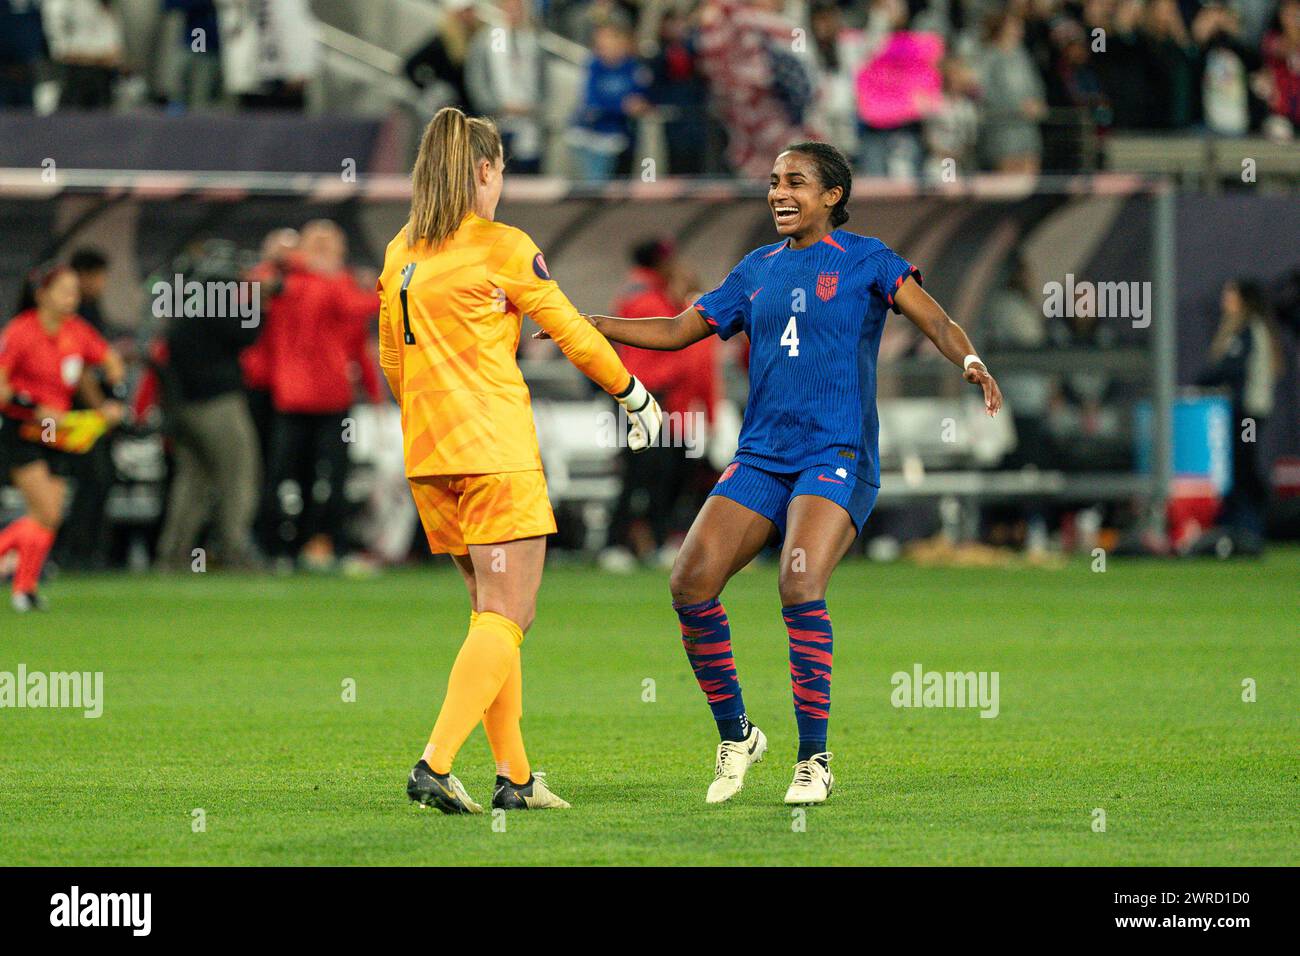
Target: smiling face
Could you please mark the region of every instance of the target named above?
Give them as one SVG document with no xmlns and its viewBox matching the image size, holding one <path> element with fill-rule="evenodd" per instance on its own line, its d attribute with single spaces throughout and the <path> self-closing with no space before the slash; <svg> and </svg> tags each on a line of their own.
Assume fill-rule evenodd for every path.
<svg viewBox="0 0 1300 956">
<path fill-rule="evenodd" d="M 796 152 L 784 152 L 778 156 L 772 171 L 769 186 L 768 199 L 778 234 L 792 238 L 797 243 L 801 240 L 816 241 L 831 231 L 830 213 L 843 194 L 839 186 L 826 190 L 820 181 L 815 163 L 806 155 Z"/>
</svg>

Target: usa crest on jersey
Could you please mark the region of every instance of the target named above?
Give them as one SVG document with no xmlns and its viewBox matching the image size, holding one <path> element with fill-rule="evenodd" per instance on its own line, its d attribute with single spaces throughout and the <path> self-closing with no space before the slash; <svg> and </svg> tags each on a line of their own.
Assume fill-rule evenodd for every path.
<svg viewBox="0 0 1300 956">
<path fill-rule="evenodd" d="M 820 273 L 817 279 L 815 291 L 818 298 L 824 301 L 829 301 L 836 293 L 838 281 L 838 272 L 831 272 L 829 273 Z"/>
</svg>

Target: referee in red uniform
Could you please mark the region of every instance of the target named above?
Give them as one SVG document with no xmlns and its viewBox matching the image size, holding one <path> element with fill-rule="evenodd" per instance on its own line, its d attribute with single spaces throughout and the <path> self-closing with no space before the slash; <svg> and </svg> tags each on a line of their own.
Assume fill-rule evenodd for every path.
<svg viewBox="0 0 1300 956">
<path fill-rule="evenodd" d="M 19 558 L 12 588 L 12 605 L 18 613 L 45 608 L 38 591 L 40 574 L 62 519 L 67 485 L 62 475 L 69 457 L 45 439 L 49 429 L 57 437 L 60 421 L 69 410 L 90 366 L 101 366 L 106 383 L 120 387 L 124 376 L 123 363 L 94 328 L 75 313 L 79 306 L 79 289 L 76 275 L 67 266 L 56 266 L 31 277 L 36 306 L 18 314 L 0 331 L 0 471 L 22 494 L 28 512 L 0 531 L 0 558 L 15 550 Z M 97 405 L 110 427 L 122 420 L 122 404 L 99 397 Z M 41 424 L 41 438 L 33 440 L 18 434 L 24 424 L 33 422 Z"/>
</svg>

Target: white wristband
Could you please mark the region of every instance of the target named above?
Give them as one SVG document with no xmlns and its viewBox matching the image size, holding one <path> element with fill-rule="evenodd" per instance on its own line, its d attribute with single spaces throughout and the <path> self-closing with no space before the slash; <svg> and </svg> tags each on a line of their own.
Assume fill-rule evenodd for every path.
<svg viewBox="0 0 1300 956">
<path fill-rule="evenodd" d="M 977 355 L 972 353 L 965 356 L 963 363 L 963 371 L 968 371 L 971 365 L 977 363 L 984 365 L 982 361 Z"/>
<path fill-rule="evenodd" d="M 629 385 L 625 393 L 614 398 L 627 409 L 629 413 L 636 413 L 642 411 L 650 402 L 651 398 L 644 386 L 635 376 L 631 376 Z"/>
</svg>

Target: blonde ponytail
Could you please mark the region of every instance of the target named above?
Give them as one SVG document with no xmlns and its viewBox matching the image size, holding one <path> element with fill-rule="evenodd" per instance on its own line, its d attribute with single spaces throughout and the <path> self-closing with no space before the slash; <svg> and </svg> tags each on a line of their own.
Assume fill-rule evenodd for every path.
<svg viewBox="0 0 1300 956">
<path fill-rule="evenodd" d="M 424 131 L 412 175 L 412 204 L 406 231 L 408 247 L 428 241 L 435 249 L 454 233 L 467 214 L 473 211 L 476 197 L 475 174 L 478 163 L 483 160 L 495 161 L 501 153 L 501 138 L 495 124 L 488 118 L 469 118 L 456 107 L 444 107 L 437 112 Z"/>
</svg>

